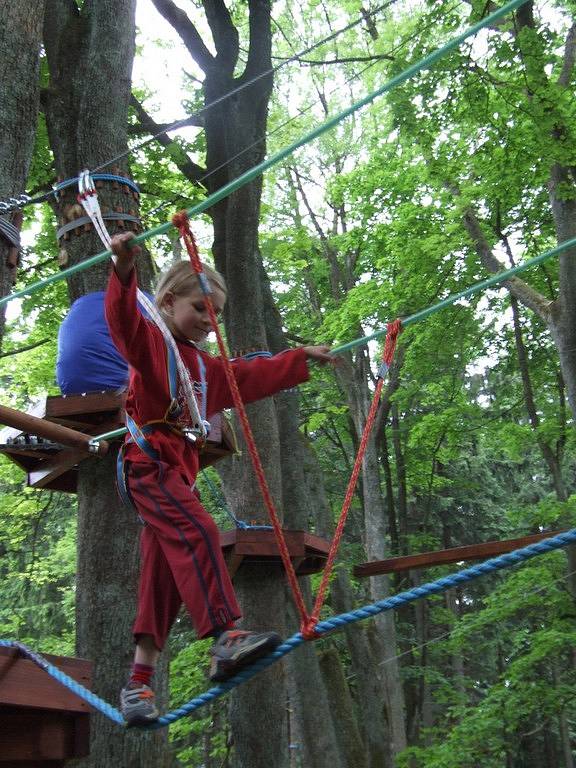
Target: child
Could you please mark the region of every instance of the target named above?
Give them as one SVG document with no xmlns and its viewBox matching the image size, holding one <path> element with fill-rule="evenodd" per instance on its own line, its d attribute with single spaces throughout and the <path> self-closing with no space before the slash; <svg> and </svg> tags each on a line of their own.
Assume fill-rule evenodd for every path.
<svg viewBox="0 0 576 768">
<path fill-rule="evenodd" d="M 125 410 L 140 430 L 147 423 L 148 453 L 131 439 L 124 446 L 124 471 L 127 491 L 144 524 L 141 541 L 141 568 L 137 614 L 133 630 L 136 647 L 131 679 L 121 693 L 121 710 L 128 725 L 150 722 L 159 717 L 150 683 L 161 650 L 182 602 L 188 610 L 199 638 L 212 637 L 210 679 L 220 682 L 234 675 L 241 667 L 275 648 L 282 641 L 276 633 L 243 631 L 233 628 L 241 615 L 221 551 L 217 527 L 193 490 L 199 463 L 198 446 L 185 436 L 186 416 L 169 416 L 170 396 L 166 344 L 158 328 L 142 316 L 137 305 L 134 261 L 141 249 L 129 246 L 133 233 L 123 233 L 112 238 L 112 250 L 118 258 L 110 279 L 105 300 L 106 316 L 113 341 L 130 366 L 130 379 Z M 203 392 L 206 402 L 199 403 L 208 415 L 234 405 L 221 359 L 210 356 L 196 346 L 205 340 L 211 328 L 203 291 L 189 261 L 175 264 L 161 279 L 154 299 L 177 344 L 180 355 L 193 380 L 195 392 Z M 327 346 L 311 346 L 287 351 L 273 357 L 233 361 L 234 372 L 244 402 L 252 402 L 308 380 L 307 358 L 324 363 L 333 360 Z M 227 288 L 221 275 L 206 265 L 202 266 L 212 289 L 211 297 L 216 313 L 223 311 Z"/>
</svg>

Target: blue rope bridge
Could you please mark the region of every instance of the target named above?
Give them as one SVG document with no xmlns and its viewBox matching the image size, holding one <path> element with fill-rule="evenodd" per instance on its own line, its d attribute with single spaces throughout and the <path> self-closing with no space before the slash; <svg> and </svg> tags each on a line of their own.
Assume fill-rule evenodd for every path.
<svg viewBox="0 0 576 768">
<path fill-rule="evenodd" d="M 566 532 L 503 555 L 380 601 L 319 622 L 315 629 L 319 636 L 341 629 L 348 624 L 374 617 L 383 612 L 395 609 L 405 604 L 474 580 L 484 575 L 519 564 L 532 558 L 558 549 L 576 542 L 576 528 Z M 175 710 L 166 714 L 154 723 L 143 728 L 147 730 L 153 730 L 168 726 L 252 678 L 260 672 L 270 666 L 305 642 L 299 631 L 286 640 L 271 653 L 255 662 L 224 683 L 214 687 Z M 41 656 L 20 642 L 0 639 L 0 647 L 15 648 L 99 712 L 120 725 L 125 724 L 119 711 L 65 674 Z"/>
</svg>

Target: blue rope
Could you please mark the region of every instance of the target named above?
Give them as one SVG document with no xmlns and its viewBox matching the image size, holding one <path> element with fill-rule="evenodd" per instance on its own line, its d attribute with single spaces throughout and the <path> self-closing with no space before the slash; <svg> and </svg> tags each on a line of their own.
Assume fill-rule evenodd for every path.
<svg viewBox="0 0 576 768">
<path fill-rule="evenodd" d="M 397 608 L 405 604 L 476 579 L 486 574 L 515 565 L 539 555 L 544 554 L 576 542 L 576 528 L 466 569 L 347 613 L 341 614 L 319 622 L 314 629 L 318 637 L 349 624 L 375 616 L 380 613 Z M 210 689 L 181 707 L 161 717 L 154 723 L 144 728 L 153 730 L 167 726 L 252 678 L 305 642 L 303 635 L 299 632 L 286 640 L 271 653 L 255 662 L 224 683 Z M 77 695 L 116 723 L 124 724 L 120 712 L 56 668 L 36 653 L 19 642 L 0 639 L 0 646 L 17 648 L 24 654 Z"/>
<path fill-rule="evenodd" d="M 272 525 L 251 525 L 240 519 L 235 516 L 228 506 L 223 495 L 214 484 L 206 472 L 202 471 L 202 476 L 209 490 L 214 501 L 222 510 L 226 512 L 237 528 L 243 530 L 272 530 Z"/>
<path fill-rule="evenodd" d="M 96 181 L 100 180 L 116 182 L 129 186 L 134 191 L 138 193 L 139 189 L 138 185 L 131 179 L 125 177 L 112 174 L 106 174 L 92 174 L 92 179 Z M 53 189 L 53 193 L 57 198 L 58 192 L 65 188 L 78 184 L 78 176 L 76 178 L 65 180 L 57 184 Z"/>
<path fill-rule="evenodd" d="M 0 647 L 16 648 L 25 656 L 34 662 L 59 682 L 96 709 L 113 721 L 121 725 L 124 725 L 124 720 L 119 711 L 80 684 L 75 680 L 64 673 L 40 655 L 23 644 L 17 641 L 0 640 Z"/>
</svg>

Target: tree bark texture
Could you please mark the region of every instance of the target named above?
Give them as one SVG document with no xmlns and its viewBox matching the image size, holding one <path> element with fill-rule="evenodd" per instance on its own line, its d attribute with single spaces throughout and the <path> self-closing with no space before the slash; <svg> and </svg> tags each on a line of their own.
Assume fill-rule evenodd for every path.
<svg viewBox="0 0 576 768">
<path fill-rule="evenodd" d="M 81 7 L 69 0 L 47 0 L 44 30 L 44 39 L 49 71 L 49 84 L 42 97 L 57 173 L 60 179 L 72 179 L 84 168 L 94 169 L 127 150 L 127 123 L 135 33 L 135 0 L 86 0 Z M 115 451 L 101 462 L 89 460 L 80 466 L 78 489 L 78 528 L 77 651 L 94 661 L 94 691 L 115 705 L 120 689 L 126 680 L 133 651 L 131 626 L 135 610 L 137 576 L 139 569 L 138 546 L 139 531 L 135 512 L 124 508 L 115 489 Z M 95 714 L 91 737 L 91 755 L 80 764 L 87 766 L 119 765 L 142 768 L 168 765 L 169 754 L 166 729 L 152 734 L 129 734 Z M 105 249 L 94 232 L 84 227 L 72 232 L 67 240 L 61 239 L 60 266 L 71 266 Z M 111 262 L 107 261 L 71 277 L 68 282 L 70 300 L 106 287 Z M 138 200 L 120 185 L 107 184 L 98 190 L 102 210 L 138 211 Z M 60 225 L 86 215 L 76 201 L 77 185 L 63 191 L 54 207 Z M 167 703 L 167 679 L 162 665 L 156 673 L 155 688 L 162 707 Z M 152 267 L 145 252 L 138 266 L 140 286 L 149 287 Z M 105 173 L 126 171 L 128 165 L 125 157 L 114 167 L 104 166 Z M 117 227 L 113 224 L 107 226 L 112 235 Z"/>
<path fill-rule="evenodd" d="M 337 740 L 343 757 L 346 768 L 367 768 L 367 754 L 357 724 L 352 699 L 337 650 L 333 647 L 325 650 L 322 654 L 320 663 L 324 679 L 332 704 L 334 720 L 338 723 Z"/>
<path fill-rule="evenodd" d="M 6 0 L 0 0 L 0 201 L 6 201 L 11 197 L 17 197 L 25 192 L 33 145 L 38 113 L 39 81 L 39 58 L 44 8 L 44 0 L 23 0 L 17 3 Z M 12 246 L 0 233 L 0 296 L 5 296 L 10 292 L 16 268 L 7 263 Z M 3 307 L 0 311 L 0 345 L 3 333 L 5 312 Z M 4 220 L 11 222 L 13 215 L 5 215 Z"/>
<path fill-rule="evenodd" d="M 81 10 L 71 0 L 47 0 L 44 30 L 44 40 L 49 69 L 49 83 L 42 96 L 50 143 L 54 156 L 58 180 L 74 179 L 83 168 L 91 170 L 104 166 L 101 172 L 128 175 L 128 160 L 125 155 L 110 165 L 109 161 L 127 152 L 127 125 L 132 65 L 135 47 L 135 0 L 90 0 L 84 3 Z M 70 267 L 105 249 L 89 225 L 75 229 L 60 239 L 60 267 Z M 107 260 L 68 278 L 70 302 L 90 291 L 104 290 L 111 263 Z M 121 185 L 106 183 L 97 191 L 102 211 L 138 215 L 138 198 Z M 54 206 L 59 227 L 86 216 L 77 199 L 77 184 L 62 190 Z M 138 264 L 140 287 L 149 288 L 152 272 L 150 261 L 145 254 Z M 133 228 L 133 223 L 122 225 L 108 221 L 107 226 L 110 233 Z"/>
</svg>

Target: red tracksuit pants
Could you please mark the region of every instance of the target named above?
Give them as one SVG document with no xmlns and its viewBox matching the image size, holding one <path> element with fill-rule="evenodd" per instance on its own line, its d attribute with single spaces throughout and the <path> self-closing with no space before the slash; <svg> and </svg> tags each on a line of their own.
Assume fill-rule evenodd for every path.
<svg viewBox="0 0 576 768">
<path fill-rule="evenodd" d="M 231 625 L 241 614 L 221 550 L 217 526 L 177 468 L 165 463 L 152 461 L 148 463 L 131 463 L 127 469 L 127 483 L 131 497 L 145 525 L 141 535 L 141 567 L 137 614 L 133 630 L 135 637 L 144 634 L 152 635 L 158 648 L 162 649 L 182 603 L 187 607 L 199 639 Z"/>
</svg>

